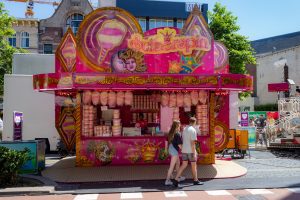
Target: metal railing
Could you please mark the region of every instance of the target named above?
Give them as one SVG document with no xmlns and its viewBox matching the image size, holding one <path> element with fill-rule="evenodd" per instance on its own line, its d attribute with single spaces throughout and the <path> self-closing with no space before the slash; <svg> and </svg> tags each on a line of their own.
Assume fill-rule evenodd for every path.
<svg viewBox="0 0 300 200">
<path fill-rule="evenodd" d="M 270 142 L 274 142 L 278 138 L 288 138 L 292 139 L 294 134 L 297 132 L 296 128 L 298 123 L 300 126 L 300 97 L 292 97 L 290 98 L 283 98 L 278 100 L 279 119 L 277 120 L 272 124 L 267 124 L 266 129 L 267 137 L 269 141 Z"/>
</svg>

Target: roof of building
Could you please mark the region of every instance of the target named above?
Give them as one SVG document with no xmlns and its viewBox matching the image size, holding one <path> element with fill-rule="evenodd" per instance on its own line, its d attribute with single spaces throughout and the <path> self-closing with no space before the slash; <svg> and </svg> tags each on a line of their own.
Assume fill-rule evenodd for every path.
<svg viewBox="0 0 300 200">
<path fill-rule="evenodd" d="M 256 52 L 256 54 L 262 54 L 270 52 L 278 51 L 286 49 L 300 45 L 300 31 L 298 32 L 297 32 L 281 35 L 263 39 L 252 41 L 251 44 L 254 49 Z"/>
<path fill-rule="evenodd" d="M 117 0 L 116 3 L 117 7 L 123 8 L 124 9 L 132 13 L 134 16 L 139 17 L 151 17 L 174 18 L 181 18 L 186 19 L 189 15 L 191 13 L 186 11 L 186 3 L 184 2 L 180 2 L 158 1 L 136 0 Z M 202 4 L 202 6 L 201 11 L 202 11 L 205 18 L 206 20 L 206 17 L 208 6 L 207 4 Z M 199 0 L 195 0 L 196 3 Z"/>
</svg>

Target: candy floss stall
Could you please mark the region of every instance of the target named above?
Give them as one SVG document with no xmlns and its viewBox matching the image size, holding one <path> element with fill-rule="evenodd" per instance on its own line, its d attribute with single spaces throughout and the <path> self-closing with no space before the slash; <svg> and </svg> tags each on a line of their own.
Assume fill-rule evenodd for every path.
<svg viewBox="0 0 300 200">
<path fill-rule="evenodd" d="M 195 116 L 200 127 L 197 147 L 199 164 L 210 164 L 215 162 L 215 152 L 223 148 L 228 134 L 229 118 L 229 91 L 246 91 L 252 89 L 252 77 L 246 75 L 228 74 L 228 58 L 227 49 L 220 43 L 215 40 L 197 6 L 187 20 L 183 29 L 164 27 L 153 29 L 143 33 L 138 21 L 127 11 L 117 8 L 106 7 L 95 10 L 85 17 L 75 37 L 69 28 L 56 52 L 56 73 L 34 75 L 33 80 L 34 89 L 43 92 L 54 92 L 56 99 L 55 107 L 56 115 L 56 127 L 63 141 L 69 149 L 76 147 L 76 166 L 87 166 L 149 164 L 163 164 L 169 162 L 167 154 L 164 150 L 167 133 L 174 119 L 179 119 L 183 125 L 188 124 L 189 117 Z"/>
</svg>

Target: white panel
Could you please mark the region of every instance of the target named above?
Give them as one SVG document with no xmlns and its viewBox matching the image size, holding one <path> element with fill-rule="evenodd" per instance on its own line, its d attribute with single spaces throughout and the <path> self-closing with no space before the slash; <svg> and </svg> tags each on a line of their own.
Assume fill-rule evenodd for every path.
<svg viewBox="0 0 300 200">
<path fill-rule="evenodd" d="M 5 75 L 4 84 L 5 84 L 4 91 L 4 117 L 3 140 L 13 140 L 13 111 L 18 111 L 23 112 L 24 119 L 23 126 L 23 140 L 32 140 L 36 138 L 48 138 L 50 143 L 51 150 L 55 150 L 59 135 L 55 127 L 55 101 L 54 94 L 45 93 L 33 91 L 33 83 L 31 75 Z"/>
<path fill-rule="evenodd" d="M 17 53 L 19 54 L 14 54 L 13 59 L 13 67 L 12 74 L 29 75 L 47 73 L 54 73 L 55 71 L 55 59 L 54 54 L 31 54 L 25 53 L 27 54 L 23 54 Z"/>
<path fill-rule="evenodd" d="M 232 129 L 236 129 L 238 125 L 238 114 L 239 110 L 238 106 L 239 108 L 238 97 L 238 92 L 230 92 L 229 101 L 229 110 L 230 108 L 229 113 L 230 116 L 229 121 L 229 128 Z"/>
</svg>

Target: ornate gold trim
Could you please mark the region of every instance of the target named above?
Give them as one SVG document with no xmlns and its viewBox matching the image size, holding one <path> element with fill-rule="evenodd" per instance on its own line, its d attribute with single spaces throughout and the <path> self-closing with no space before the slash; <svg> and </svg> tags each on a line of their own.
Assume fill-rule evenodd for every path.
<svg viewBox="0 0 300 200">
<path fill-rule="evenodd" d="M 81 159 L 81 124 L 82 126 L 81 117 L 81 94 L 77 92 L 76 97 L 75 115 L 76 125 L 76 133 L 75 131 L 76 137 L 75 135 L 76 143 L 76 166 L 82 166 Z"/>
<path fill-rule="evenodd" d="M 214 130 L 215 122 L 215 115 L 214 117 L 215 111 L 214 113 L 215 107 L 215 94 L 214 92 L 210 92 L 210 102 L 209 113 L 209 117 L 210 125 L 209 123 L 210 131 L 210 157 L 211 155 L 210 163 L 206 163 L 209 164 L 214 164 L 215 162 L 215 134 Z"/>
<path fill-rule="evenodd" d="M 215 151 L 218 152 L 219 152 L 225 149 L 226 148 L 229 141 L 229 129 L 226 124 L 223 123 L 217 120 L 215 120 L 215 123 L 214 130 L 216 125 L 217 125 L 222 127 L 224 132 L 223 131 L 224 135 L 224 140 L 221 146 L 217 147 L 215 145 Z"/>
</svg>

